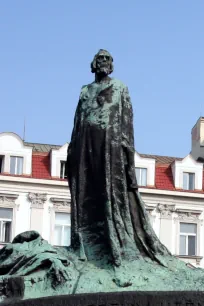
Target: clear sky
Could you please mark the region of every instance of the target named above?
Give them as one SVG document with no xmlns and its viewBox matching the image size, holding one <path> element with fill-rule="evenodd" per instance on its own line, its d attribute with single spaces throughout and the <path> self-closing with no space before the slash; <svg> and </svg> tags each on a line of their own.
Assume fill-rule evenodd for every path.
<svg viewBox="0 0 204 306">
<path fill-rule="evenodd" d="M 191 146 L 191 129 L 199 117 L 204 115 L 204 0 L 146 0 L 142 1 L 134 0 L 105 0 L 101 1 L 91 0 L 35 0 L 31 1 L 23 0 L 0 0 L 0 97 L 1 113 L 0 132 L 11 131 L 23 136 L 23 123 L 26 116 L 26 141 L 39 143 L 62 144 L 70 140 L 75 109 L 77 104 L 81 86 L 91 82 L 94 76 L 90 71 L 90 63 L 95 53 L 101 48 L 109 49 L 114 58 L 114 64 L 115 68 L 113 76 L 123 81 L 129 88 L 134 111 L 135 147 L 139 153 L 167 155 L 183 157 L 189 153 Z"/>
</svg>

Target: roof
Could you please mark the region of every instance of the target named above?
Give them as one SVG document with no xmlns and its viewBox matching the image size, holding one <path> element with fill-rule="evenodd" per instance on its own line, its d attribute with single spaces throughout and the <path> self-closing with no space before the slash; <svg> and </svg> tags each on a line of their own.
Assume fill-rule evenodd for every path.
<svg viewBox="0 0 204 306">
<path fill-rule="evenodd" d="M 157 166 L 155 169 L 155 186 L 157 189 L 168 190 L 175 190 L 172 171 L 170 165 L 166 165 L 162 167 Z"/>
<path fill-rule="evenodd" d="M 156 161 L 156 163 L 166 164 L 170 164 L 176 160 L 180 161 L 181 160 L 184 158 L 175 157 L 163 156 L 157 155 L 141 154 L 139 153 L 140 156 L 144 158 L 148 158 L 155 159 Z"/>
<path fill-rule="evenodd" d="M 38 155 L 33 155 L 32 158 L 32 177 L 34 178 L 47 179 L 51 179 L 50 166 L 50 157 L 48 154 L 44 156 Z"/>
<path fill-rule="evenodd" d="M 24 145 L 27 146 L 32 147 L 33 151 L 40 152 L 49 152 L 53 149 L 60 149 L 61 147 L 61 145 L 44 144 L 37 143 L 24 142 Z"/>
<path fill-rule="evenodd" d="M 27 146 L 32 147 L 33 151 L 38 152 L 49 152 L 53 149 L 59 149 L 63 146 L 62 145 L 44 144 L 38 143 L 24 142 L 24 145 Z M 181 160 L 184 158 L 166 156 L 154 155 L 146 154 L 142 154 L 138 153 L 141 157 L 146 158 L 156 159 L 156 163 L 166 164 L 170 164 L 174 161 L 177 160 Z"/>
</svg>

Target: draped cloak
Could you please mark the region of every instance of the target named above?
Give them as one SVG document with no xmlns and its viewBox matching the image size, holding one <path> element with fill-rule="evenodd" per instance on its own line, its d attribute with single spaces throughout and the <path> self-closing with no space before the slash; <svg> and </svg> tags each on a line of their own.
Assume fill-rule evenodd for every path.
<svg viewBox="0 0 204 306">
<path fill-rule="evenodd" d="M 99 83 L 94 82 L 82 87 L 74 121 L 74 126 L 70 144 L 68 148 L 67 164 L 68 178 L 71 195 L 71 246 L 80 251 L 82 259 L 89 259 L 89 252 L 87 246 L 91 243 L 99 243 L 105 251 L 109 253 L 115 265 L 119 266 L 123 259 L 134 260 L 141 256 L 150 258 L 160 263 L 160 255 L 168 255 L 169 251 L 159 240 L 153 230 L 143 202 L 139 193 L 136 179 L 134 159 L 135 151 L 134 147 L 133 114 L 132 107 L 127 87 L 119 80 L 109 78 L 107 82 Z"/>
</svg>

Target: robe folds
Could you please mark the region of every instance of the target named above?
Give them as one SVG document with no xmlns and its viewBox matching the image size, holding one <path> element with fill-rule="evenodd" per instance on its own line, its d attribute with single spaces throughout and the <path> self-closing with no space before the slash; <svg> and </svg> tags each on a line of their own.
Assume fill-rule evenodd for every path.
<svg viewBox="0 0 204 306">
<path fill-rule="evenodd" d="M 134 144 L 133 117 L 132 106 L 127 87 L 119 80 L 109 78 L 107 82 L 99 83 L 95 82 L 82 87 L 74 121 L 74 126 L 70 144 L 68 148 L 67 164 L 68 178 L 71 195 L 71 209 L 72 213 L 71 222 L 71 247 L 79 249 L 82 258 L 89 259 L 89 253 L 86 245 L 92 242 L 101 244 L 111 257 L 115 265 L 119 266 L 123 260 L 134 260 L 142 256 L 159 262 L 160 255 L 168 255 L 169 251 L 159 240 L 153 230 L 143 202 L 138 191 L 135 170 L 134 157 L 135 153 Z"/>
</svg>

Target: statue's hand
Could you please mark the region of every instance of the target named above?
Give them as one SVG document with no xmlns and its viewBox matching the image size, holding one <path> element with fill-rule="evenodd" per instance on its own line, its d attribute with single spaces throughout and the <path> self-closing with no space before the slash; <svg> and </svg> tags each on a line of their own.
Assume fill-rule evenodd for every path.
<svg viewBox="0 0 204 306">
<path fill-rule="evenodd" d="M 47 274 L 47 276 L 51 279 L 52 287 L 55 288 L 59 285 L 62 284 L 63 284 L 67 281 L 71 280 L 71 275 L 67 269 L 69 268 L 65 267 L 59 259 L 55 259 L 52 263 L 52 264 Z"/>
</svg>

